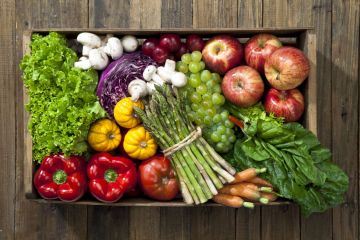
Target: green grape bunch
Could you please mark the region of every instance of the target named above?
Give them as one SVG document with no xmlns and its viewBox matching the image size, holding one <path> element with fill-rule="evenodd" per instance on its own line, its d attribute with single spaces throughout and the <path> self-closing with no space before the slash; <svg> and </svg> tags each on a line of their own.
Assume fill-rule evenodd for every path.
<svg viewBox="0 0 360 240">
<path fill-rule="evenodd" d="M 176 67 L 177 71 L 183 72 L 188 78 L 188 82 L 185 88 L 184 88 L 187 93 L 189 105 L 186 109 L 189 117 L 197 126 L 201 126 L 203 129 L 203 136 L 218 152 L 225 153 L 231 149 L 236 139 L 234 128 L 234 124 L 228 120 L 229 112 L 222 107 L 225 102 L 225 98 L 222 94 L 221 87 L 221 76 L 217 73 L 213 73 L 206 69 L 205 68 L 205 64 L 202 60 L 202 55 L 200 51 L 193 51 L 195 52 L 183 54 L 180 61 L 177 62 Z"/>
</svg>

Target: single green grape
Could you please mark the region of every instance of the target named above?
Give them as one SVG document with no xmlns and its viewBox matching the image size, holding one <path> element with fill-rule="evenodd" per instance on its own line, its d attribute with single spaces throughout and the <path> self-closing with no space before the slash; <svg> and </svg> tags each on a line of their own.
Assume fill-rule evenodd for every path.
<svg viewBox="0 0 360 240">
<path fill-rule="evenodd" d="M 199 73 L 197 72 L 201 71 L 201 66 L 199 62 L 190 62 L 190 65 L 189 63 L 188 67 L 190 71 L 190 72 L 195 73 Z"/>
<path fill-rule="evenodd" d="M 191 108 L 193 111 L 197 111 L 200 107 L 200 105 L 196 103 L 192 103 L 191 106 Z"/>
<path fill-rule="evenodd" d="M 228 128 L 229 129 L 231 129 L 234 125 L 230 120 L 226 119 L 224 122 L 224 126 Z"/>
<path fill-rule="evenodd" d="M 214 82 L 220 83 L 221 82 L 221 78 L 219 74 L 217 73 L 212 73 L 211 76 L 212 74 L 212 79 L 216 81 Z"/>
<path fill-rule="evenodd" d="M 200 87 L 201 81 L 199 77 L 198 74 L 191 74 L 189 79 L 188 81 L 189 85 L 193 88 L 197 88 L 199 85 Z"/>
<path fill-rule="evenodd" d="M 197 116 L 203 118 L 207 115 L 206 112 L 207 111 L 203 108 L 199 108 L 196 112 Z"/>
<path fill-rule="evenodd" d="M 233 133 L 233 132 L 232 128 L 229 128 L 225 126 L 227 125 L 223 125 L 227 128 L 226 129 L 225 133 L 228 137 L 232 135 Z"/>
<path fill-rule="evenodd" d="M 236 141 L 236 137 L 233 135 L 231 135 L 228 140 L 230 141 L 228 142 L 234 143 Z"/>
<path fill-rule="evenodd" d="M 210 109 L 206 109 L 207 115 L 211 117 L 214 117 L 216 113 L 216 110 L 213 108 L 208 108 Z"/>
<path fill-rule="evenodd" d="M 183 54 L 181 57 L 181 61 L 186 64 L 190 64 L 191 60 L 192 60 L 191 55 L 190 53 L 185 53 L 187 54 Z"/>
<path fill-rule="evenodd" d="M 222 92 L 221 87 L 218 83 L 217 85 L 215 85 L 212 89 L 212 90 L 215 94 L 215 91 L 217 93 L 221 93 Z"/>
<path fill-rule="evenodd" d="M 202 102 L 203 107 L 207 108 L 207 109 L 212 107 L 213 106 L 212 101 L 210 101 L 206 100 Z"/>
<path fill-rule="evenodd" d="M 212 118 L 209 116 L 205 116 L 203 121 L 205 125 L 209 125 L 207 126 L 211 125 L 212 121 Z"/>
<path fill-rule="evenodd" d="M 200 103 L 202 99 L 200 94 L 196 92 L 195 92 L 193 93 L 192 93 L 190 97 L 190 101 L 193 103 Z"/>
<path fill-rule="evenodd" d="M 224 121 L 228 119 L 229 113 L 227 110 L 225 110 L 221 112 L 221 119 Z"/>
<path fill-rule="evenodd" d="M 207 89 L 205 85 L 203 84 L 199 85 L 196 89 L 196 92 L 202 95 L 203 94 L 207 93 Z"/>
<path fill-rule="evenodd" d="M 220 135 L 216 132 L 212 132 L 211 136 L 211 140 L 215 142 L 216 143 L 220 141 L 221 139 L 221 135 Z"/>
<path fill-rule="evenodd" d="M 220 101 L 219 105 L 221 106 L 225 104 L 225 97 L 224 96 L 220 94 Z"/>
<path fill-rule="evenodd" d="M 200 51 L 193 51 L 191 54 L 191 58 L 193 62 L 200 62 L 202 57 L 202 55 Z"/>
<path fill-rule="evenodd" d="M 206 92 L 206 93 L 202 95 L 202 99 L 205 101 L 210 101 L 211 99 L 211 94 L 208 92 Z"/>
<path fill-rule="evenodd" d="M 203 70 L 201 73 L 201 80 L 202 82 L 206 82 L 212 79 L 212 75 L 210 71 L 208 70 Z"/>
<path fill-rule="evenodd" d="M 212 92 L 212 90 L 214 87 L 215 86 L 218 84 L 213 80 L 211 78 L 210 80 L 206 82 L 206 85 L 210 92 L 211 90 Z"/>
<path fill-rule="evenodd" d="M 221 100 L 222 95 L 216 92 L 212 94 L 212 101 L 214 105 L 219 105 L 219 107 L 222 101 Z"/>
<path fill-rule="evenodd" d="M 226 134 L 222 134 L 224 135 L 221 135 L 221 142 L 226 143 L 228 142 L 228 136 Z"/>
<path fill-rule="evenodd" d="M 224 152 L 225 144 L 221 142 L 218 142 L 216 145 L 216 150 L 220 152 Z"/>
<path fill-rule="evenodd" d="M 201 126 L 203 123 L 203 119 L 198 116 L 199 117 L 196 117 L 194 121 L 196 125 Z"/>
<path fill-rule="evenodd" d="M 181 61 L 178 61 L 176 64 L 176 70 L 184 73 L 185 75 L 188 71 L 188 65 Z"/>
<path fill-rule="evenodd" d="M 204 70 L 205 68 L 205 63 L 202 61 L 199 62 L 201 66 L 201 70 Z"/>
<path fill-rule="evenodd" d="M 217 132 L 220 134 L 224 134 L 226 131 L 226 127 L 222 125 L 219 125 L 217 128 Z"/>
<path fill-rule="evenodd" d="M 196 117 L 196 113 L 192 111 L 188 113 L 188 116 L 191 121 L 194 121 Z"/>
<path fill-rule="evenodd" d="M 220 114 L 215 114 L 213 118 L 213 122 L 216 123 L 222 122 L 221 121 L 222 119 Z"/>
</svg>

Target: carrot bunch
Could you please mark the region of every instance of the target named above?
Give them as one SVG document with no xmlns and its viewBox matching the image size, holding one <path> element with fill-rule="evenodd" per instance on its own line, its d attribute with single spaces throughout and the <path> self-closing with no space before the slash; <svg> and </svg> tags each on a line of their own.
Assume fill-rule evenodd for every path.
<svg viewBox="0 0 360 240">
<path fill-rule="evenodd" d="M 254 202 L 259 202 L 265 204 L 271 201 L 276 201 L 277 195 L 273 191 L 273 187 L 271 183 L 257 176 L 258 174 L 266 171 L 266 168 L 261 169 L 249 168 L 238 173 L 234 174 L 235 180 L 229 184 L 225 185 L 222 189 L 220 189 L 218 194 L 213 197 L 213 201 L 226 206 L 233 207 L 241 207 L 254 208 Z"/>
</svg>

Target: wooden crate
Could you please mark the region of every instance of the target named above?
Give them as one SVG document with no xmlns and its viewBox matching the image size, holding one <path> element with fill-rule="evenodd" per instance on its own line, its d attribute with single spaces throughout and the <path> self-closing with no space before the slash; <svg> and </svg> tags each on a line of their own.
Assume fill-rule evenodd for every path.
<svg viewBox="0 0 360 240">
<path fill-rule="evenodd" d="M 259 28 L 239 29 L 235 28 L 217 29 L 147 29 L 145 30 L 131 29 L 65 29 L 35 29 L 25 32 L 23 36 L 23 51 L 24 55 L 30 53 L 31 34 L 35 33 L 46 34 L 51 31 L 55 31 L 63 34 L 70 38 L 76 38 L 77 34 L 85 31 L 92 32 L 100 35 L 110 33 L 121 36 L 121 35 L 130 34 L 142 39 L 152 35 L 158 35 L 162 33 L 177 33 L 182 36 L 193 33 L 201 35 L 206 38 L 219 34 L 229 34 L 239 39 L 243 44 L 250 37 L 258 33 L 270 33 L 278 36 L 285 45 L 292 45 L 297 47 L 304 51 L 310 61 L 311 68 L 309 77 L 301 87 L 304 93 L 306 107 L 304 116 L 302 121 L 303 125 L 309 129 L 315 134 L 317 134 L 317 125 L 316 66 L 316 37 L 313 28 Z M 155 201 L 143 198 L 124 198 L 115 203 L 103 203 L 92 197 L 88 194 L 79 201 L 70 203 L 64 202 L 57 200 L 47 200 L 40 198 L 33 185 L 33 176 L 35 168 L 32 159 L 32 142 L 31 137 L 27 130 L 27 124 L 29 117 L 28 111 L 24 115 L 23 131 L 25 144 L 24 175 L 24 188 L 26 198 L 39 203 L 52 203 L 65 204 L 88 205 L 121 206 L 143 206 L 166 207 L 177 207 L 194 206 L 185 204 L 182 199 L 178 199 L 168 202 Z M 278 200 L 267 205 L 278 205 L 289 204 L 289 201 Z M 199 206 L 220 206 L 222 205 L 210 202 Z M 25 88 L 23 88 L 24 100 L 24 106 L 28 100 Z"/>
</svg>

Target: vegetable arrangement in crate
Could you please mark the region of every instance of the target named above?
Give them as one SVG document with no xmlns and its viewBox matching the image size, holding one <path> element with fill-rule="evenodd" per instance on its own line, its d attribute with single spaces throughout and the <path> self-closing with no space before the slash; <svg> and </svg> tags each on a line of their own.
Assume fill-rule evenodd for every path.
<svg viewBox="0 0 360 240">
<path fill-rule="evenodd" d="M 34 186 L 42 198 L 66 201 L 77 201 L 88 191 L 97 200 L 109 203 L 120 201 L 124 197 L 142 196 L 159 201 L 168 201 L 182 197 L 186 204 L 201 204 L 210 200 L 228 206 L 253 208 L 255 203 L 268 204 L 279 197 L 289 199 L 299 204 L 305 215 L 326 210 L 341 203 L 348 186 L 348 176 L 331 161 L 331 152 L 321 145 L 315 135 L 298 123 L 305 110 L 304 98 L 299 86 L 307 79 L 310 69 L 309 60 L 302 51 L 292 46 L 285 46 L 276 36 L 269 34 L 257 34 L 248 39 L 244 46 L 237 38 L 226 34 L 220 34 L 206 39 L 196 34 L 189 34 L 182 40 L 178 34 L 169 33 L 149 37 L 143 41 L 127 34 L 119 38 L 111 34 L 100 36 L 87 32 L 79 33 L 75 41 L 55 32 L 46 35 L 32 34 L 31 54 L 24 57 L 21 66 L 25 86 L 30 99 L 26 107 L 30 114 L 28 128 L 32 137 L 33 161 L 39 164 L 34 176 Z"/>
</svg>

